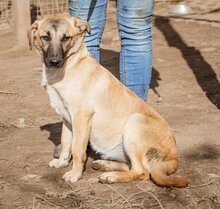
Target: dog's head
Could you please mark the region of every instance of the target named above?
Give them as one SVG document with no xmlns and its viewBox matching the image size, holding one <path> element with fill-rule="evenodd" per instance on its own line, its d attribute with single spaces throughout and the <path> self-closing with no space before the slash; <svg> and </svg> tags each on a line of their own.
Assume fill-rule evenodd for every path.
<svg viewBox="0 0 220 209">
<path fill-rule="evenodd" d="M 60 68 L 64 65 L 66 58 L 69 54 L 77 51 L 80 47 L 83 42 L 84 37 L 84 33 L 87 32 L 90 34 L 90 26 L 87 22 L 76 17 L 70 17 L 62 15 L 54 15 L 50 16 L 47 16 L 41 19 L 34 22 L 28 32 L 28 34 L 30 49 L 34 46 L 42 54 L 45 65 L 49 68 Z"/>
</svg>

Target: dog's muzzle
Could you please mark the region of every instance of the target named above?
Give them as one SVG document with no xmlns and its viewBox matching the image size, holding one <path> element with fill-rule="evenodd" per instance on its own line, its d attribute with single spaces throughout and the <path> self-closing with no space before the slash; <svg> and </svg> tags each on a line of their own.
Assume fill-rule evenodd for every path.
<svg viewBox="0 0 220 209">
<path fill-rule="evenodd" d="M 47 67 L 50 68 L 61 68 L 63 66 L 64 62 L 64 54 L 61 48 L 59 47 L 60 48 L 55 48 L 51 47 L 47 52 L 44 52 L 44 61 Z"/>
<path fill-rule="evenodd" d="M 52 68 L 50 67 L 59 68 L 63 66 L 63 60 L 61 59 L 51 58 L 53 59 L 50 59 L 46 62 L 48 63 L 44 63 L 48 66 L 46 67 L 49 67 Z"/>
</svg>

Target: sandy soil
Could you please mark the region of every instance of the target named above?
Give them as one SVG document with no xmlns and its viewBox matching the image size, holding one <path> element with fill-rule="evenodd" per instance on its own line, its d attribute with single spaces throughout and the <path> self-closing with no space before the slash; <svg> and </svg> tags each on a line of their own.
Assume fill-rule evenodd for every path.
<svg viewBox="0 0 220 209">
<path fill-rule="evenodd" d="M 93 170 L 91 166 L 92 156 L 90 156 L 82 179 L 74 184 L 69 184 L 61 180 L 62 176 L 70 167 L 63 169 L 53 169 L 48 167 L 48 163 L 52 158 L 54 146 L 59 141 L 61 130 L 61 118 L 50 108 L 47 96 L 44 90 L 40 85 L 41 75 L 41 60 L 35 52 L 20 50 L 5 50 L 15 43 L 13 34 L 9 33 L 0 35 L 0 73 L 1 77 L 0 88 L 0 193 L 0 208 L 8 209 L 23 208 L 21 209 L 75 208 L 87 209 L 98 208 L 102 209 L 154 208 L 193 208 L 197 209 L 220 208 L 220 116 L 219 112 L 220 104 L 220 88 L 219 84 L 220 72 L 220 43 L 219 39 L 220 29 L 218 24 L 203 24 L 204 22 L 190 21 L 183 19 L 161 17 L 158 12 L 154 18 L 153 37 L 153 75 L 149 99 L 149 103 L 169 122 L 175 133 L 180 157 L 179 174 L 188 176 L 192 184 L 187 188 L 181 189 L 156 187 L 151 181 L 109 185 L 99 184 L 97 179 L 101 172 Z M 117 76 L 118 72 L 119 48 L 120 44 L 115 23 L 115 11 L 112 3 L 108 10 L 108 18 L 102 46 L 102 64 Z M 156 10 L 159 11 L 161 5 L 156 5 Z"/>
</svg>

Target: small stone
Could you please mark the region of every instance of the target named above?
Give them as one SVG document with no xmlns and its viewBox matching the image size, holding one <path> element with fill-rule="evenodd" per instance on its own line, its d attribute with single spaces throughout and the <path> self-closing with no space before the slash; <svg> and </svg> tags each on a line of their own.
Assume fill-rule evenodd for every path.
<svg viewBox="0 0 220 209">
<path fill-rule="evenodd" d="M 208 173 L 207 175 L 212 178 L 220 178 L 220 176 L 218 174 L 212 173 Z"/>
<path fill-rule="evenodd" d="M 35 174 L 29 174 L 25 176 L 20 179 L 21 180 L 26 182 L 30 182 L 39 181 L 40 178 L 41 177 Z"/>
<path fill-rule="evenodd" d="M 18 118 L 17 121 L 14 122 L 14 126 L 18 128 L 25 128 L 25 119 L 23 118 Z"/>
<path fill-rule="evenodd" d="M 174 198 L 177 196 L 173 193 L 170 193 L 170 196 Z"/>
<path fill-rule="evenodd" d="M 50 191 L 46 191 L 46 196 L 51 197 L 57 197 L 58 196 L 57 192 Z"/>
<path fill-rule="evenodd" d="M 46 194 L 46 196 L 55 198 L 59 198 L 63 199 L 67 198 L 67 197 L 70 193 L 71 192 L 66 192 L 60 193 L 53 191 L 47 191 Z"/>
<path fill-rule="evenodd" d="M 165 60 L 161 58 L 157 58 L 157 61 L 162 62 L 166 61 Z"/>
</svg>

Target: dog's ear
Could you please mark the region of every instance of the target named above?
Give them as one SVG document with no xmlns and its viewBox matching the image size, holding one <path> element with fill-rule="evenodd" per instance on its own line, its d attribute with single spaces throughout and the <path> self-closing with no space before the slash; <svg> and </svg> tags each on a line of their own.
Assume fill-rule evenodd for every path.
<svg viewBox="0 0 220 209">
<path fill-rule="evenodd" d="M 28 38 L 29 42 L 29 46 L 30 50 L 32 49 L 33 45 L 34 36 L 38 28 L 39 22 L 39 20 L 36 20 L 31 26 L 27 33 Z"/>
<path fill-rule="evenodd" d="M 88 22 L 77 17 L 74 17 L 74 25 L 77 29 L 79 34 L 84 34 L 82 33 L 87 32 L 90 36 L 91 34 L 91 28 L 89 23 Z"/>
</svg>

